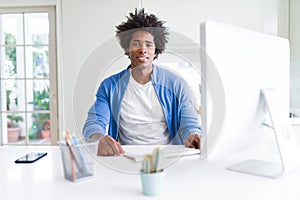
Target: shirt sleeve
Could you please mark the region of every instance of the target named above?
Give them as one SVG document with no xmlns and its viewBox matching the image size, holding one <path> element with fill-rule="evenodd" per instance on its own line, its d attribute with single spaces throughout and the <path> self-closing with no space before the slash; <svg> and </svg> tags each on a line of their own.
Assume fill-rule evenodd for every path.
<svg viewBox="0 0 300 200">
<path fill-rule="evenodd" d="M 83 128 L 83 136 L 87 138 L 91 137 L 93 134 L 98 133 L 105 135 L 106 133 L 106 128 L 109 122 L 110 114 L 109 103 L 109 99 L 105 89 L 105 84 L 101 84 L 97 92 L 96 99 L 95 103 L 92 105 L 88 112 L 88 115 Z"/>
<path fill-rule="evenodd" d="M 186 83 L 182 85 L 182 86 L 179 99 L 180 99 L 180 128 L 179 132 L 181 135 L 182 141 L 183 143 L 190 134 L 195 134 L 195 133 L 201 136 L 201 132 L 200 117 L 197 112 L 196 104 L 196 100 L 188 85 Z"/>
</svg>

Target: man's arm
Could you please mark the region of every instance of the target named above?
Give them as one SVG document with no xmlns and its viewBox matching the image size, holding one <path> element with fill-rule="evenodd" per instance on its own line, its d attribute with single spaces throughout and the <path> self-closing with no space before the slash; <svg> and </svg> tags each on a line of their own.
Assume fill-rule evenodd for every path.
<svg viewBox="0 0 300 200">
<path fill-rule="evenodd" d="M 101 117 L 102 122 L 101 122 L 97 119 L 95 105 L 96 104 L 92 105 L 88 112 L 88 115 L 84 125 L 82 133 L 85 138 L 90 138 L 93 134 L 97 133 L 101 133 L 101 134 L 105 135 L 106 131 L 106 124 L 108 123 L 108 119 L 102 118 Z"/>
<path fill-rule="evenodd" d="M 84 137 L 99 140 L 98 147 L 98 156 L 106 156 L 119 155 L 124 152 L 120 144 L 116 141 L 110 136 L 106 135 L 106 127 L 108 126 L 110 115 L 111 115 L 109 105 L 109 96 L 106 91 L 108 89 L 106 88 L 107 84 L 102 83 L 97 91 L 96 100 L 89 110 L 88 113 L 87 119 L 84 125 L 83 132 Z"/>
<path fill-rule="evenodd" d="M 180 99 L 180 109 L 181 113 L 180 124 L 180 132 L 185 146 L 188 147 L 199 149 L 201 148 L 201 134 L 202 136 L 200 121 L 198 113 L 195 105 L 197 105 L 195 97 L 193 94 L 192 90 L 189 86 L 186 81 L 182 81 L 183 86 L 180 88 L 182 89 L 180 93 L 181 95 L 179 99 Z"/>
<path fill-rule="evenodd" d="M 97 140 L 99 140 L 98 147 L 97 155 L 100 156 L 108 156 L 119 155 L 123 153 L 124 153 L 124 151 L 119 142 L 115 141 L 111 136 L 106 135 L 106 130 L 103 126 L 108 123 L 108 119 L 102 118 L 100 119 L 104 119 L 102 120 L 103 125 L 102 126 L 98 123 L 101 123 L 97 120 L 95 106 L 94 104 L 90 109 L 88 113 L 88 117 L 85 123 L 83 130 L 83 135 L 87 138 L 91 138 Z"/>
</svg>

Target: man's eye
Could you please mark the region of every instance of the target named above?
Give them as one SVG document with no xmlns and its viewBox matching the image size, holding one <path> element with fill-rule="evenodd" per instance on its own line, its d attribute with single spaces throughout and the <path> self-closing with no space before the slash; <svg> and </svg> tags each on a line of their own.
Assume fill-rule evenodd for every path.
<svg viewBox="0 0 300 200">
<path fill-rule="evenodd" d="M 139 45 L 139 43 L 135 42 L 132 44 L 134 47 L 138 47 Z"/>
<path fill-rule="evenodd" d="M 147 47 L 149 48 L 153 48 L 153 44 L 149 44 L 148 42 Z"/>
</svg>

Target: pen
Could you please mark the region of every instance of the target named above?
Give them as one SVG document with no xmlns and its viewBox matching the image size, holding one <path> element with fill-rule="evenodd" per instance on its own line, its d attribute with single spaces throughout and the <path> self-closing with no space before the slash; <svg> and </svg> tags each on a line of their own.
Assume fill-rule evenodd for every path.
<svg viewBox="0 0 300 200">
<path fill-rule="evenodd" d="M 72 137 L 73 138 L 71 138 L 79 155 L 80 161 L 82 165 L 84 172 L 84 173 L 88 173 L 84 160 L 84 159 L 79 147 L 78 146 L 77 147 L 78 143 L 74 134 L 73 132 Z"/>
</svg>

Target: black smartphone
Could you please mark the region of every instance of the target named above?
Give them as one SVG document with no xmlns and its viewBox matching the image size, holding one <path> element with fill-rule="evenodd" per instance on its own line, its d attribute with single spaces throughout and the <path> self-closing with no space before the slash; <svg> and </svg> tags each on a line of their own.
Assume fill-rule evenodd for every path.
<svg viewBox="0 0 300 200">
<path fill-rule="evenodd" d="M 43 152 L 33 152 L 29 153 L 21 157 L 16 160 L 15 159 L 15 163 L 32 163 L 47 155 L 47 153 Z"/>
</svg>

